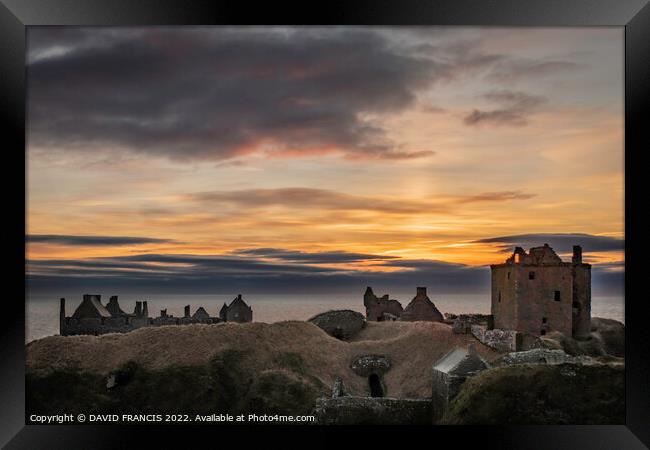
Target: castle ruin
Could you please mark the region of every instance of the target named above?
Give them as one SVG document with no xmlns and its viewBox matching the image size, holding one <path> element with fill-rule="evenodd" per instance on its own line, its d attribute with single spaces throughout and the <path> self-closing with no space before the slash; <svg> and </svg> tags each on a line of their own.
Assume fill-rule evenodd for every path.
<svg viewBox="0 0 650 450">
<path fill-rule="evenodd" d="M 390 298 L 387 294 L 381 297 L 377 297 L 374 293 L 371 287 L 368 286 L 364 294 L 364 305 L 366 308 L 366 316 L 368 320 L 373 321 L 393 320 L 393 318 L 399 318 L 403 312 L 403 308 L 399 301 Z"/>
<path fill-rule="evenodd" d="M 374 293 L 371 287 L 367 287 L 364 297 L 364 305 L 366 308 L 366 316 L 369 321 L 390 321 L 394 320 L 413 321 L 430 321 L 443 322 L 443 316 L 426 294 L 426 287 L 417 287 L 416 295 L 404 310 L 399 301 L 392 299 L 387 295 L 378 298 Z"/>
<path fill-rule="evenodd" d="M 239 294 L 228 306 L 225 302 L 222 307 L 219 314 L 221 320 L 225 322 L 234 322 L 243 323 L 252 321 L 252 308 L 243 301 L 241 294 Z"/>
<path fill-rule="evenodd" d="M 573 246 L 572 262 L 564 262 L 547 243 L 542 246 L 531 248 L 528 253 L 520 247 L 516 247 L 512 255 L 502 264 L 491 265 L 492 292 L 491 297 L 491 309 L 495 329 L 514 330 L 539 336 L 544 335 L 551 331 L 557 331 L 576 338 L 589 336 L 591 325 L 591 265 L 582 262 L 582 248 L 577 245 Z"/>
<path fill-rule="evenodd" d="M 203 307 L 199 307 L 194 313 L 190 315 L 190 305 L 184 306 L 184 317 L 175 317 L 167 313 L 167 309 L 162 309 L 159 316 L 153 318 L 149 317 L 147 301 L 136 301 L 133 313 L 126 313 L 120 307 L 117 296 L 110 297 L 109 302 L 104 306 L 101 302 L 101 295 L 85 294 L 81 303 L 70 317 L 66 317 L 65 304 L 65 298 L 60 298 L 60 335 L 99 335 L 109 333 L 122 333 L 149 326 L 182 325 L 201 323 L 206 324 L 211 324 L 229 321 L 242 323 L 252 321 L 252 308 L 247 305 L 239 294 L 228 306 L 224 304 L 219 317 L 210 316 Z"/>
<path fill-rule="evenodd" d="M 416 295 L 404 310 L 401 316 L 401 320 L 406 321 L 427 321 L 442 322 L 444 319 L 442 314 L 436 307 L 427 295 L 426 287 L 417 287 L 416 291 Z"/>
</svg>

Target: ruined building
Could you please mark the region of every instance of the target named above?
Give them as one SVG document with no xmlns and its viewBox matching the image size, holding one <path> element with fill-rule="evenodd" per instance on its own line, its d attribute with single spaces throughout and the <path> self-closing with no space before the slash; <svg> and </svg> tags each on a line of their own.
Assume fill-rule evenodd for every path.
<svg viewBox="0 0 650 450">
<path fill-rule="evenodd" d="M 547 243 L 543 246 L 531 248 L 527 254 L 521 247 L 516 247 L 513 254 L 503 264 L 491 265 L 492 290 L 491 297 L 491 308 L 495 329 L 513 330 L 538 335 L 544 335 L 551 331 L 559 331 L 567 336 L 584 337 L 589 335 L 591 324 L 591 265 L 582 262 L 582 247 L 575 245 L 571 262 L 564 262 Z"/>
<path fill-rule="evenodd" d="M 368 286 L 364 294 L 364 305 L 366 308 L 366 314 L 367 320 L 374 321 L 394 320 L 400 317 L 403 311 L 402 306 L 399 301 L 390 298 L 387 294 L 381 297 L 377 297 L 374 293 L 371 287 Z"/>
<path fill-rule="evenodd" d="M 225 322 L 234 322 L 243 323 L 252 321 L 252 308 L 243 301 L 241 293 L 228 305 L 225 302 L 220 311 L 220 319 Z"/>
<path fill-rule="evenodd" d="M 435 420 L 440 419 L 449 405 L 449 403 L 458 393 L 462 384 L 464 383 L 466 379 L 480 372 L 489 368 L 489 364 L 479 355 L 474 347 L 470 345 L 468 348 L 456 348 L 448 353 L 434 364 L 433 369 L 432 407 Z"/>
<path fill-rule="evenodd" d="M 443 322 L 443 316 L 426 294 L 426 287 L 418 287 L 416 295 L 404 310 L 399 301 L 392 299 L 387 295 L 378 298 L 373 292 L 371 287 L 367 287 L 364 297 L 364 305 L 366 308 L 366 314 L 367 320 L 374 321 L 402 320 L 407 321 L 434 321 Z"/>
<path fill-rule="evenodd" d="M 408 321 L 429 321 L 442 322 L 444 319 L 442 314 L 428 297 L 426 291 L 426 287 L 417 287 L 417 291 L 416 295 L 404 310 L 401 316 L 401 320 Z"/>
<path fill-rule="evenodd" d="M 211 317 L 203 307 L 199 307 L 194 314 L 190 316 L 190 305 L 184 306 L 184 317 L 176 317 L 168 314 L 166 309 L 161 310 L 159 316 L 154 318 L 149 317 L 147 301 L 137 301 L 133 313 L 126 313 L 120 307 L 117 296 L 112 296 L 105 307 L 101 302 L 101 295 L 93 295 L 85 294 L 81 303 L 70 317 L 66 317 L 65 304 L 65 298 L 60 298 L 60 335 L 80 335 L 85 334 L 96 335 L 119 332 L 128 332 L 142 327 L 170 325 L 182 325 L 199 323 L 210 324 L 225 321 L 219 317 Z M 237 322 L 247 322 L 252 321 L 252 309 L 248 307 L 239 295 L 231 304 L 232 309 L 228 309 L 227 320 Z"/>
</svg>

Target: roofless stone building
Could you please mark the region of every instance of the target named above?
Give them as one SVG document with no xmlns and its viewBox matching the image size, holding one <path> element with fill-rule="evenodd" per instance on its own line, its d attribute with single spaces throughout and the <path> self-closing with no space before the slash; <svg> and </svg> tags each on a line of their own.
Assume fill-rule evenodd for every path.
<svg viewBox="0 0 650 450">
<path fill-rule="evenodd" d="M 502 264 L 491 265 L 492 288 L 491 299 L 491 309 L 494 320 L 494 327 L 498 329 L 513 330 L 539 335 L 544 335 L 551 331 L 559 331 L 567 336 L 584 337 L 589 336 L 591 325 L 591 265 L 582 262 L 582 248 L 577 245 L 573 246 L 572 262 L 564 262 L 547 243 L 542 246 L 531 248 L 528 253 L 520 247 L 516 247 L 512 255 Z"/>
<path fill-rule="evenodd" d="M 252 308 L 243 301 L 241 293 L 228 305 L 225 302 L 220 311 L 220 320 L 227 322 L 236 322 L 243 323 L 252 321 Z"/>
<path fill-rule="evenodd" d="M 190 305 L 185 306 L 183 317 L 175 317 L 167 313 L 167 309 L 160 310 L 160 316 L 153 318 L 149 317 L 147 301 L 137 301 L 133 313 L 126 313 L 120 307 L 117 296 L 112 296 L 105 307 L 101 302 L 101 295 L 95 295 L 85 294 L 81 303 L 70 317 L 66 317 L 65 304 L 65 298 L 60 298 L 60 335 L 81 335 L 85 334 L 96 335 L 119 332 L 127 332 L 143 327 L 169 325 L 184 325 L 198 323 L 209 324 L 227 321 L 244 323 L 252 321 L 252 308 L 246 304 L 240 295 L 228 306 L 224 305 L 221 311 L 223 318 L 210 316 L 203 307 L 199 307 L 194 314 L 190 315 Z"/>
<path fill-rule="evenodd" d="M 416 295 L 407 306 L 404 310 L 399 301 L 392 299 L 387 295 L 378 298 L 374 293 L 371 287 L 367 287 L 364 297 L 364 305 L 366 308 L 366 316 L 369 321 L 390 321 L 394 320 L 413 321 L 433 321 L 442 322 L 444 319 L 441 313 L 427 295 L 426 291 L 426 287 L 417 287 Z"/>
</svg>

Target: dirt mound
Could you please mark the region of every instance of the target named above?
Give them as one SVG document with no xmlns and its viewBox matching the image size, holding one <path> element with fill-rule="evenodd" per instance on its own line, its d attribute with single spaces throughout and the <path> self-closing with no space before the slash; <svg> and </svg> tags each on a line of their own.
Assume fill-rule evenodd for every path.
<svg viewBox="0 0 650 450">
<path fill-rule="evenodd" d="M 58 370 L 68 370 L 105 375 L 130 361 L 134 361 L 145 369 L 158 370 L 173 366 L 187 366 L 207 364 L 217 353 L 229 350 L 248 352 L 253 355 L 250 359 L 250 370 L 257 374 L 272 370 L 283 370 L 294 359 L 299 362 L 299 371 L 305 376 L 317 380 L 325 386 L 331 386 L 337 376 L 342 378 L 350 394 L 366 395 L 368 391 L 368 380 L 355 374 L 350 367 L 351 362 L 359 356 L 369 354 L 385 355 L 391 362 L 392 367 L 385 375 L 386 396 L 402 398 L 425 398 L 431 395 L 431 365 L 447 352 L 456 347 L 474 343 L 479 353 L 489 361 L 500 355 L 495 351 L 478 343 L 471 335 L 454 335 L 449 325 L 432 322 L 400 322 L 370 323 L 349 343 L 333 338 L 310 322 L 289 321 L 269 324 L 261 323 L 170 326 L 139 329 L 129 333 L 92 336 L 49 337 L 29 343 L 26 348 L 26 363 L 28 372 L 33 375 L 43 375 Z"/>
</svg>

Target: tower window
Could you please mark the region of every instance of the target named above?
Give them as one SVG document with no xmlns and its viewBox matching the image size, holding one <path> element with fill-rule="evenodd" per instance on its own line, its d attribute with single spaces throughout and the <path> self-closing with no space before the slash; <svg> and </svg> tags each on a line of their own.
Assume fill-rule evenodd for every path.
<svg viewBox="0 0 650 450">
<path fill-rule="evenodd" d="M 557 291 L 554 291 L 554 301 L 558 301 L 558 303 L 561 299 L 561 294 L 559 290 L 555 290 Z"/>
<path fill-rule="evenodd" d="M 501 293 L 499 290 L 498 297 L 498 302 L 501 302 Z"/>
<path fill-rule="evenodd" d="M 536 272 L 532 271 L 530 272 L 529 273 L 529 279 L 531 280 L 535 279 L 535 273 Z"/>
<path fill-rule="evenodd" d="M 541 331 L 540 329 L 540 335 L 544 335 L 546 334 L 546 330 L 542 329 Z"/>
<path fill-rule="evenodd" d="M 512 273 L 508 272 L 507 273 L 507 279 L 510 279 L 510 274 Z"/>
<path fill-rule="evenodd" d="M 542 318 L 542 323 L 545 324 L 547 323 L 547 318 L 545 317 Z"/>
</svg>

